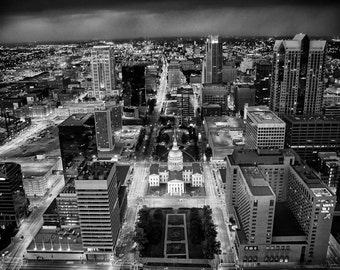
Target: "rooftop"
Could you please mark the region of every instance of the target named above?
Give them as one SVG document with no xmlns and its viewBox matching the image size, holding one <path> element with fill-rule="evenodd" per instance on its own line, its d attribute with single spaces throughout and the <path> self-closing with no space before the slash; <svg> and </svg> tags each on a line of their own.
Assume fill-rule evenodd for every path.
<svg viewBox="0 0 340 270">
<path fill-rule="evenodd" d="M 244 124 L 242 119 L 240 118 L 225 116 L 220 116 L 218 117 L 206 117 L 204 118 L 205 124 L 208 128 L 210 130 L 225 128 L 233 130 L 242 129 L 243 131 L 244 127 Z"/>
<path fill-rule="evenodd" d="M 79 175 L 77 178 L 79 180 L 102 180 L 107 179 L 113 166 L 114 166 L 114 163 L 108 162 L 93 162 L 92 164 L 88 164 Z"/>
<path fill-rule="evenodd" d="M 48 252 L 55 251 L 53 252 L 64 251 L 62 252 L 68 251 L 72 252 L 73 251 L 83 251 L 82 240 L 80 233 L 80 228 L 74 228 L 69 231 L 65 230 L 45 229 L 41 229 L 38 233 L 34 238 L 27 248 L 27 250 L 32 251 L 37 251 L 41 252 L 42 251 Z"/>
<path fill-rule="evenodd" d="M 275 209 L 274 221 L 273 232 L 273 236 L 298 236 L 305 235 L 298 224 L 291 211 L 286 206 L 283 202 L 276 202 Z"/>
<path fill-rule="evenodd" d="M 69 117 L 63 122 L 58 126 L 64 127 L 63 126 L 69 127 L 67 126 L 81 126 L 85 124 L 87 120 L 91 118 L 94 115 L 90 114 L 85 114 L 85 113 L 83 114 L 74 114 Z"/>
<path fill-rule="evenodd" d="M 247 110 L 247 120 L 248 118 L 250 119 L 252 123 L 261 124 L 285 124 L 285 122 L 280 119 L 277 115 L 268 109 L 264 109 L 263 107 L 248 107 Z"/>
<path fill-rule="evenodd" d="M 323 196 L 333 196 L 331 192 L 327 189 L 326 185 L 322 183 L 322 182 L 314 172 L 311 168 L 305 165 L 294 165 L 296 166 L 292 166 L 297 173 L 309 188 L 313 191 L 314 195 L 318 197 Z"/>
<path fill-rule="evenodd" d="M 289 156 L 296 155 L 294 151 L 290 150 L 282 150 L 274 149 L 259 153 L 255 150 L 249 149 L 245 149 L 247 150 L 242 150 L 234 151 L 232 155 L 228 157 L 232 165 L 254 165 L 255 163 L 258 165 L 266 165 L 283 164 L 284 162 L 284 156 Z"/>
<path fill-rule="evenodd" d="M 286 122 L 299 123 L 306 123 L 310 122 L 317 123 L 322 123 L 327 121 L 332 122 L 336 122 L 340 124 L 340 117 L 332 116 L 314 115 L 301 115 L 297 116 L 289 115 L 284 115 L 283 118 Z"/>
<path fill-rule="evenodd" d="M 250 166 L 252 167 L 241 167 L 241 170 L 247 182 L 249 188 L 254 196 L 275 196 L 270 187 L 268 183 L 264 178 L 264 177 L 258 168 L 254 166 Z"/>
</svg>

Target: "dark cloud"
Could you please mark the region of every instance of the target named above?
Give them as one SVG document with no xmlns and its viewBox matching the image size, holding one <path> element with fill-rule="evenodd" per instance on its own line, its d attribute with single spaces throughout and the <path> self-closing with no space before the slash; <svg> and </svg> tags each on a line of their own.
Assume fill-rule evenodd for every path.
<svg viewBox="0 0 340 270">
<path fill-rule="evenodd" d="M 305 0 L 57 0 L 53 1 L 43 0 L 2 0 L 0 7 L 0 14 L 25 14 L 38 13 L 50 11 L 77 12 L 87 10 L 106 9 L 118 11 L 132 10 L 136 9 L 141 10 L 146 10 L 156 12 L 162 12 L 172 10 L 189 10 L 213 8 L 236 7 L 260 7 L 289 5 L 290 6 L 316 6 L 335 5 L 340 6 L 340 1 L 328 0 L 319 1 Z"/>
<path fill-rule="evenodd" d="M 340 35 L 340 21 L 338 17 L 339 4 L 325 5 L 331 1 L 326 0 L 317 2 L 288 0 L 284 1 L 250 0 L 224 1 L 214 0 L 209 1 L 189 0 L 184 1 L 176 0 L 171 1 L 139 0 L 114 0 L 110 1 L 98 0 L 87 0 L 49 1 L 27 0 L 25 4 L 16 6 L 16 12 L 9 6 L 5 9 L 0 9 L 4 13 L 0 20 L 0 41 L 10 42 L 58 40 L 103 39 L 174 36 L 204 36 L 210 34 L 219 34 L 225 36 L 260 35 L 270 36 L 283 35 L 293 35 L 298 32 L 305 32 L 312 36 L 329 35 Z M 11 0 L 15 3 L 19 1 Z"/>
</svg>

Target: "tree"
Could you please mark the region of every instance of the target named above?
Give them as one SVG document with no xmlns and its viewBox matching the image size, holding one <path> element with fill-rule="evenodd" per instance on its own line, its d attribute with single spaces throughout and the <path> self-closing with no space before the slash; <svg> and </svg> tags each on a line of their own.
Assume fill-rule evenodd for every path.
<svg viewBox="0 0 340 270">
<path fill-rule="evenodd" d="M 156 209 L 154 212 L 153 216 L 155 220 L 157 220 L 161 221 L 163 217 L 163 213 L 161 209 Z"/>
<path fill-rule="evenodd" d="M 183 131 L 181 138 L 181 140 L 182 144 L 186 144 L 188 141 L 188 137 Z"/>
<path fill-rule="evenodd" d="M 212 157 L 212 149 L 209 147 L 208 146 L 205 150 L 205 154 L 208 162 L 209 160 L 210 162 L 210 158 Z"/>
<path fill-rule="evenodd" d="M 150 242 L 147 240 L 146 233 L 145 234 L 144 229 L 142 228 L 137 227 L 135 230 L 135 234 L 133 238 L 133 241 L 137 243 L 137 250 L 140 250 L 138 251 L 143 252 L 147 243 Z"/>
</svg>

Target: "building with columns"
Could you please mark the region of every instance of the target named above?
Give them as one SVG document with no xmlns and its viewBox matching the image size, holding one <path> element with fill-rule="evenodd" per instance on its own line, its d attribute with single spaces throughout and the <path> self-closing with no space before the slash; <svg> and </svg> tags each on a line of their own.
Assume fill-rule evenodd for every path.
<svg viewBox="0 0 340 270">
<path fill-rule="evenodd" d="M 157 163 L 152 164 L 150 168 L 149 181 L 150 187 L 156 187 L 166 183 L 167 187 L 167 192 L 172 196 L 181 196 L 185 191 L 185 186 L 190 185 L 193 187 L 203 187 L 203 180 L 202 169 L 201 165 L 197 163 L 193 163 L 187 167 L 183 163 L 183 153 L 179 148 L 177 144 L 176 136 L 175 135 L 172 148 L 169 152 L 168 157 L 168 161 L 167 166 L 163 166 Z"/>
</svg>

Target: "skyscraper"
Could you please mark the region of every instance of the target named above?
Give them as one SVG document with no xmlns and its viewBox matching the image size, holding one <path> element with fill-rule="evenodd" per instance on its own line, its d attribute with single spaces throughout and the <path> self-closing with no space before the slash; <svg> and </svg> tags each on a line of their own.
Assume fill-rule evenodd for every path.
<svg viewBox="0 0 340 270">
<path fill-rule="evenodd" d="M 95 133 L 95 126 L 93 114 L 73 114 L 62 123 L 58 126 L 59 132 L 59 139 L 60 149 L 64 173 L 66 183 L 71 177 L 76 177 L 80 170 L 80 168 L 84 166 L 85 161 L 91 160 L 93 155 L 97 155 L 97 151 Z"/>
<path fill-rule="evenodd" d="M 76 190 L 80 224 L 84 250 L 88 260 L 108 261 L 113 252 L 121 224 L 120 219 L 120 212 L 118 194 L 119 183 L 117 181 L 117 174 L 116 165 L 112 163 L 101 162 L 95 162 L 84 167 L 84 169 L 75 180 L 75 186 Z"/>
<path fill-rule="evenodd" d="M 25 193 L 23 187 L 21 167 L 20 165 L 15 163 L 9 162 L 1 163 L 0 164 L 0 225 L 2 228 L 11 227 L 19 227 L 23 219 L 27 213 L 27 201 Z"/>
<path fill-rule="evenodd" d="M 93 83 L 93 87 L 92 91 L 89 91 L 89 96 L 94 97 L 98 99 L 102 99 L 106 96 L 110 95 L 114 95 L 114 91 L 116 83 L 115 72 L 115 62 L 113 52 L 111 46 L 94 46 L 91 52 L 92 77 Z"/>
<path fill-rule="evenodd" d="M 310 168 L 302 163 L 299 157 L 291 150 L 271 149 L 258 151 L 254 150 L 240 150 L 227 157 L 226 172 L 231 181 L 226 185 L 226 197 L 229 213 L 235 216 L 238 226 L 235 239 L 235 247 L 240 263 L 246 266 L 273 265 L 284 262 L 305 262 L 317 264 L 325 262 L 328 244 L 336 198 L 330 190 Z"/>
<path fill-rule="evenodd" d="M 216 35 L 212 35 L 207 39 L 206 44 L 206 58 L 204 63 L 203 66 L 204 71 L 203 72 L 204 76 L 203 81 L 205 83 L 221 83 L 222 81 L 222 73 L 223 55 L 222 44 L 219 38 L 220 37 Z"/>
<path fill-rule="evenodd" d="M 276 113 L 280 115 L 287 114 L 321 114 L 324 86 L 323 80 L 326 45 L 326 41 L 322 40 L 309 40 L 308 36 L 304 34 L 298 34 L 291 40 L 277 40 L 274 46 L 273 65 L 273 70 L 271 88 L 271 97 L 270 108 Z"/>
<path fill-rule="evenodd" d="M 99 151 L 111 151 L 114 146 L 114 131 L 118 130 L 122 128 L 122 110 L 121 106 L 108 104 L 103 108 L 99 108 L 95 110 L 95 121 L 96 135 L 97 147 Z"/>
</svg>

